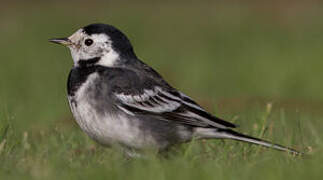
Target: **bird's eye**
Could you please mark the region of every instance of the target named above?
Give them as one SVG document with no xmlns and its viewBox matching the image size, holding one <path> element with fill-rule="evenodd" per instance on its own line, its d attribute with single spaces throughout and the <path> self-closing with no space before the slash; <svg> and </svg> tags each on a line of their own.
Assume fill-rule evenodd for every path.
<svg viewBox="0 0 323 180">
<path fill-rule="evenodd" d="M 84 43 L 85 43 L 86 46 L 91 46 L 93 44 L 93 40 L 91 39 L 86 39 Z"/>
</svg>

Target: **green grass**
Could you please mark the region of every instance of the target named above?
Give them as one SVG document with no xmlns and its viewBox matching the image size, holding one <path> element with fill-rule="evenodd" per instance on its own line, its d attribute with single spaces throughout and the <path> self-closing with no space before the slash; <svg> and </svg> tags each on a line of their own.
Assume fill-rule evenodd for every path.
<svg viewBox="0 0 323 180">
<path fill-rule="evenodd" d="M 94 4 L 78 3 L 45 3 L 37 2 L 29 4 L 5 3 L 0 7 L 0 147 L 0 179 L 193 179 L 320 179 L 322 175 L 323 121 L 323 84 L 321 79 L 323 75 L 322 46 L 323 39 L 322 6 L 300 6 L 294 11 L 282 12 L 254 4 L 175 2 L 177 3 L 154 3 L 145 2 L 103 3 L 98 1 Z M 159 71 L 173 85 L 195 99 L 210 111 L 221 117 L 239 125 L 238 130 L 257 137 L 261 137 L 306 152 L 305 157 L 295 157 L 291 155 L 239 142 L 218 140 L 196 141 L 173 148 L 167 158 L 150 153 L 146 159 L 125 159 L 122 153 L 115 149 L 103 148 L 92 141 L 82 132 L 71 117 L 66 98 L 66 79 L 73 62 L 67 49 L 47 43 L 50 38 L 67 36 L 80 27 L 93 22 L 103 22 L 113 24 L 123 30 L 130 38 L 139 57 Z"/>
</svg>

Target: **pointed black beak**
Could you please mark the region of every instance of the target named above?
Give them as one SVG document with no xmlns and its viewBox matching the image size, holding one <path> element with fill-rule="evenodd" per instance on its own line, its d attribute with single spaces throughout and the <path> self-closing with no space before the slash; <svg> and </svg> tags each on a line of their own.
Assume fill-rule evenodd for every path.
<svg viewBox="0 0 323 180">
<path fill-rule="evenodd" d="M 70 39 L 66 38 L 53 38 L 55 39 L 50 39 L 49 42 L 50 42 L 63 45 L 65 46 L 69 46 L 72 45 L 72 41 Z"/>
</svg>

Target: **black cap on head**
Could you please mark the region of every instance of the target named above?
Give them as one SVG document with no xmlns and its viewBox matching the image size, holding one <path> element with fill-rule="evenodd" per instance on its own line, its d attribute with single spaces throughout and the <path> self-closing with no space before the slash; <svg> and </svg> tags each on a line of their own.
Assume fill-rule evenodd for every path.
<svg viewBox="0 0 323 180">
<path fill-rule="evenodd" d="M 83 28 L 84 32 L 89 35 L 96 34 L 101 34 L 103 33 L 109 36 L 112 42 L 112 46 L 116 52 L 117 51 L 122 56 L 128 56 L 132 57 L 132 56 L 136 57 L 131 44 L 125 34 L 124 34 L 119 30 L 113 26 L 111 25 L 99 23 L 95 24 L 91 24 L 84 27 Z"/>
</svg>

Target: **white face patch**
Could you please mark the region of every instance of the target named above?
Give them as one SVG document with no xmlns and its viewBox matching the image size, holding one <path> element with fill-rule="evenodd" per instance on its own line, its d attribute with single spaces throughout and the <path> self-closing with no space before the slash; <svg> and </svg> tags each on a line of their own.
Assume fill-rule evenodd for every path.
<svg viewBox="0 0 323 180">
<path fill-rule="evenodd" d="M 116 52 L 111 48 L 111 50 L 109 52 L 102 56 L 100 60 L 97 64 L 104 66 L 110 67 L 114 65 L 115 63 L 119 58 L 119 54 Z"/>
<path fill-rule="evenodd" d="M 84 61 L 99 57 L 100 58 L 99 62 L 96 63 L 103 66 L 113 66 L 118 59 L 119 59 L 119 55 L 112 47 L 112 42 L 109 37 L 105 34 L 96 34 L 88 35 L 84 33 L 83 29 L 77 30 L 74 34 L 69 37 L 73 44 L 69 46 L 74 63 L 74 66 L 78 66 L 80 60 L 84 60 Z M 89 45 L 88 45 L 84 42 L 89 39 L 93 41 L 93 43 Z"/>
</svg>

